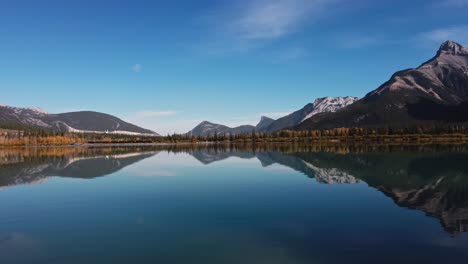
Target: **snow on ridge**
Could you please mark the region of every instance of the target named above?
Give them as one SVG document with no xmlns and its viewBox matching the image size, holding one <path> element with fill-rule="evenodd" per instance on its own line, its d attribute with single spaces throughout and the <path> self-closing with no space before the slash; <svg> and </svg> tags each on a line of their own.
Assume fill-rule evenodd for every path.
<svg viewBox="0 0 468 264">
<path fill-rule="evenodd" d="M 82 130 L 74 128 L 63 122 L 60 122 L 60 124 L 64 125 L 68 131 L 68 132 L 77 133 L 86 133 L 105 134 L 110 134 L 125 135 L 144 136 L 155 136 L 155 137 L 159 136 L 158 134 L 154 133 L 155 134 L 147 133 L 143 133 L 127 131 L 116 130 L 112 131 L 98 131 L 86 130 Z"/>
<path fill-rule="evenodd" d="M 90 160 L 99 158 L 103 158 L 110 159 L 108 158 L 119 159 L 128 158 L 142 156 L 140 155 L 152 154 L 156 154 L 159 152 L 157 151 L 146 151 L 142 152 L 136 152 L 124 154 L 106 155 L 99 155 L 74 157 L 70 157 L 60 168 L 61 169 L 67 168 L 67 167 L 76 162 L 84 160 Z"/>
<path fill-rule="evenodd" d="M 39 107 L 26 107 L 25 109 L 36 112 L 36 113 L 43 114 L 48 114 L 48 112 Z"/>
<path fill-rule="evenodd" d="M 11 112 L 7 114 L 10 115 L 15 118 L 17 118 L 20 122 L 21 123 L 25 125 L 34 125 L 36 126 L 49 128 L 50 126 L 41 119 L 47 115 L 47 112 L 39 108 L 35 107 L 16 107 L 5 105 L 0 105 L 0 107 L 7 109 L 7 110 Z"/>
<path fill-rule="evenodd" d="M 301 122 L 302 122 L 317 114 L 327 112 L 335 112 L 340 109 L 349 105 L 357 101 L 358 99 L 357 97 L 347 96 L 345 97 L 327 97 L 319 98 L 315 99 L 314 103 L 313 104 L 313 111 L 306 115 Z"/>
<path fill-rule="evenodd" d="M 331 184 L 353 184 L 360 183 L 360 180 L 354 176 L 336 168 L 321 168 L 314 166 L 314 165 L 303 160 L 301 160 L 305 166 L 311 169 L 315 172 L 314 178 L 318 183 Z"/>
<path fill-rule="evenodd" d="M 0 107 L 3 107 L 11 110 L 17 114 L 22 113 L 25 111 L 31 111 L 37 114 L 44 115 L 48 114 L 48 112 L 39 107 L 17 107 L 0 104 Z"/>
<path fill-rule="evenodd" d="M 121 126 L 121 122 L 116 122 L 114 130 L 102 131 L 81 130 L 71 127 L 63 121 L 53 121 L 49 118 L 48 118 L 50 114 L 46 111 L 38 107 L 17 107 L 5 105 L 0 104 L 0 108 L 1 107 L 5 108 L 8 112 L 6 113 L 13 118 L 18 119 L 21 124 L 27 125 L 32 126 L 30 125 L 46 128 L 59 127 L 59 125 L 64 125 L 68 132 L 83 133 L 92 133 L 115 134 L 125 135 L 146 136 L 161 136 L 156 133 L 146 133 L 134 132 L 130 131 L 118 130 Z"/>
</svg>

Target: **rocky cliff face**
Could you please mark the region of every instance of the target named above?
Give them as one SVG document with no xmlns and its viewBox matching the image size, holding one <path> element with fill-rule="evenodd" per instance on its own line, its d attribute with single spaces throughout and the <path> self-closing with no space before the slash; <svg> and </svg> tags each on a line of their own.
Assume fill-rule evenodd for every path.
<svg viewBox="0 0 468 264">
<path fill-rule="evenodd" d="M 451 122 L 468 122 L 468 117 L 465 113 L 468 109 L 468 48 L 452 41 L 443 43 L 435 56 L 417 68 L 400 71 L 394 74 L 389 80 L 357 102 L 353 104 L 344 111 L 317 115 L 298 125 L 296 129 L 316 129 L 340 127 L 352 127 L 368 125 L 388 125 L 411 124 L 422 122 L 438 121 Z"/>
</svg>

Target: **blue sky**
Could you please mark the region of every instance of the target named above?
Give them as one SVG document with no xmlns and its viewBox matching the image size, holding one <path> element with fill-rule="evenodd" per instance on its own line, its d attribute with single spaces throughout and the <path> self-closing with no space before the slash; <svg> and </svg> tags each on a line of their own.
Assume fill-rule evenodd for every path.
<svg viewBox="0 0 468 264">
<path fill-rule="evenodd" d="M 161 133 L 185 132 L 201 121 L 208 120 L 229 125 L 255 124 L 263 114 L 275 118 L 300 108 L 318 97 L 351 95 L 360 97 L 379 86 L 398 70 L 417 66 L 434 55 L 439 45 L 448 38 L 468 46 L 468 0 L 403 0 L 387 1 L 355 0 L 266 0 L 130 1 L 42 1 L 0 0 L 0 86 L 2 93 L 0 104 L 19 106 L 38 106 L 52 113 L 79 110 L 91 110 L 109 113 Z"/>
</svg>

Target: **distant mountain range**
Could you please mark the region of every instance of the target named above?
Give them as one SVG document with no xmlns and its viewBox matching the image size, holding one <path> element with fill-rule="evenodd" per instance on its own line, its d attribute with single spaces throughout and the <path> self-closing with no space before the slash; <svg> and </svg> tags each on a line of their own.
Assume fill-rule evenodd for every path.
<svg viewBox="0 0 468 264">
<path fill-rule="evenodd" d="M 346 96 L 348 97 L 325 97 L 316 99 L 313 103 L 309 103 L 299 110 L 276 120 L 268 117 L 262 116 L 260 121 L 256 126 L 246 125 L 232 128 L 224 125 L 212 123 L 207 121 L 204 121 L 187 133 L 188 135 L 199 136 L 208 136 L 216 134 L 237 134 L 250 133 L 255 130 L 257 132 L 275 132 L 287 128 L 292 128 L 307 119 L 319 113 L 331 112 L 335 112 L 342 108 L 347 106 L 357 101 L 357 97 Z"/>
<path fill-rule="evenodd" d="M 399 126 L 411 124 L 442 122 L 468 122 L 468 98 L 468 48 L 452 41 L 445 41 L 434 57 L 417 68 L 400 71 L 394 74 L 389 80 L 357 102 L 336 113 L 322 113 L 306 120 L 294 128 L 299 130 L 333 128 L 338 127 L 382 126 Z"/>
<path fill-rule="evenodd" d="M 156 132 L 146 129 L 137 126 L 126 122 L 114 116 L 102 113 L 89 111 L 84 111 L 55 114 L 50 114 L 39 108 L 23 108 L 0 105 L 0 125 L 15 125 L 27 127 L 41 128 L 67 132 L 94 133 L 108 133 L 134 135 L 142 135 L 159 136 Z"/>
<path fill-rule="evenodd" d="M 385 126 L 401 126 L 439 122 L 468 122 L 468 54 L 468 48 L 452 41 L 447 41 L 442 44 L 434 57 L 415 69 L 408 69 L 397 72 L 385 83 L 361 99 L 349 96 L 345 97 L 327 97 L 319 98 L 300 109 L 288 115 L 275 120 L 264 116 L 256 126 L 246 125 L 235 127 L 204 121 L 185 134 L 195 136 L 208 136 L 216 134 L 239 134 L 252 133 L 253 131 L 270 133 L 285 129 L 305 130 L 344 127 Z M 0 105 L 0 126 L 13 125 L 25 126 L 71 132 L 108 133 L 120 134 L 151 135 L 158 136 L 156 132 L 128 123 L 114 116 L 102 113 L 87 111 L 56 114 L 50 114 L 38 108 L 23 108 Z"/>
<path fill-rule="evenodd" d="M 226 133 L 230 134 L 249 133 L 254 130 L 258 132 L 273 132 L 285 129 L 305 130 L 316 129 L 325 129 L 341 127 L 386 126 L 399 127 L 408 125 L 429 124 L 436 122 L 468 122 L 468 70 L 468 48 L 452 41 L 447 41 L 442 44 L 434 57 L 415 69 L 408 69 L 397 72 L 385 83 L 361 99 L 354 97 L 329 97 L 319 98 L 297 111 L 276 120 L 269 119 L 269 124 L 255 127 L 251 126 L 245 126 L 234 128 L 207 122 L 202 123 L 188 133 L 203 136 Z"/>
</svg>

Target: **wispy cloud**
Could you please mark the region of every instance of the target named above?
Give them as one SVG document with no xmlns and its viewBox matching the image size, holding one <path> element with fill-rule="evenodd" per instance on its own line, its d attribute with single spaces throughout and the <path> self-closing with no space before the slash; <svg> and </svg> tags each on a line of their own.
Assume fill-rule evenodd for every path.
<svg viewBox="0 0 468 264">
<path fill-rule="evenodd" d="M 177 111 L 169 110 L 164 110 L 160 111 L 156 110 L 140 110 L 142 111 L 133 112 L 128 114 L 124 116 L 124 120 L 143 127 L 154 131 L 161 134 L 173 133 L 174 132 L 179 132 L 180 124 L 179 126 L 175 124 L 177 119 Z"/>
<path fill-rule="evenodd" d="M 295 31 L 301 23 L 305 21 L 314 6 L 317 9 L 322 9 L 325 1 L 312 1 L 290 0 L 255 0 L 249 5 L 236 17 L 228 25 L 237 36 L 243 39 L 254 40 L 275 39 L 291 33 Z"/>
<path fill-rule="evenodd" d="M 162 119 L 158 120 L 154 119 L 151 123 L 147 122 L 146 124 L 155 131 L 163 135 L 171 134 L 175 133 L 180 134 L 189 132 L 191 130 L 200 123 L 206 119 L 201 119 L 193 118 L 195 119 L 179 118 L 172 118 L 170 119 Z"/>
<path fill-rule="evenodd" d="M 135 73 L 139 73 L 141 72 L 143 68 L 141 64 L 135 64 L 132 68 L 132 69 Z"/>
<path fill-rule="evenodd" d="M 225 52 L 242 51 L 247 51 L 268 42 L 283 38 L 301 30 L 305 25 L 314 21 L 326 14 L 328 9 L 341 0 L 251 0 L 249 1 L 236 1 L 227 8 L 221 8 L 215 11 L 206 16 L 207 24 L 214 25 L 214 39 L 210 40 L 211 48 L 221 49 Z"/>
<path fill-rule="evenodd" d="M 283 117 L 287 115 L 288 115 L 294 111 L 287 111 L 285 112 L 271 112 L 261 113 L 257 115 L 260 116 L 264 116 L 275 119 Z"/>
<path fill-rule="evenodd" d="M 436 43 L 439 44 L 447 40 L 451 40 L 459 42 L 463 44 L 468 43 L 468 25 L 462 25 L 460 26 L 455 26 L 443 28 L 440 28 L 418 34 L 416 41 L 418 41 L 420 45 L 432 45 Z"/>
<path fill-rule="evenodd" d="M 124 120 L 154 131 L 160 134 L 165 135 L 175 133 L 186 133 L 192 129 L 201 122 L 206 120 L 206 118 L 188 118 L 176 111 L 168 110 L 164 111 L 146 110 L 135 112 L 129 114 L 124 117 Z M 209 119 L 208 121 L 225 125 L 230 127 L 234 127 L 242 125 L 256 125 L 260 120 L 261 116 L 266 116 L 275 119 L 285 116 L 291 113 L 293 111 L 279 111 L 275 112 L 265 112 L 242 116 L 219 119 Z"/>
<path fill-rule="evenodd" d="M 468 0 L 438 0 L 434 2 L 434 6 L 437 7 L 458 7 L 456 8 L 464 7 L 468 7 Z"/>
</svg>

